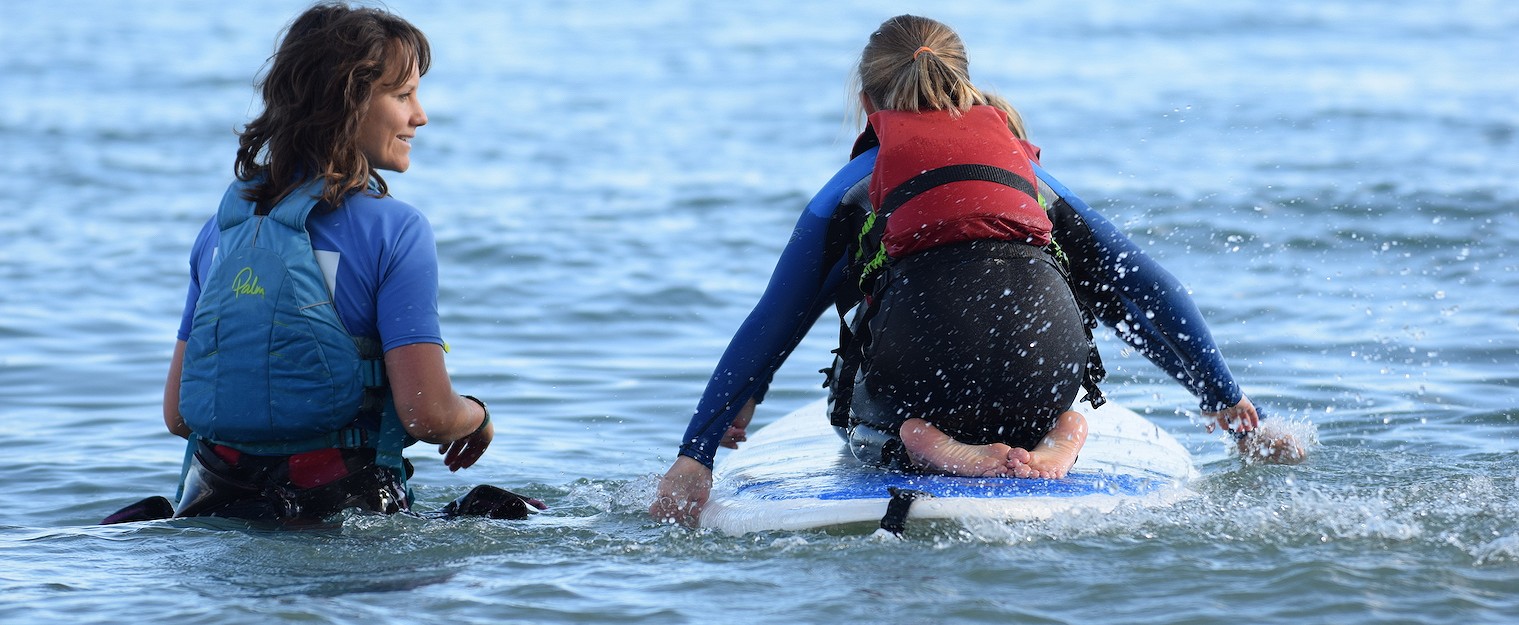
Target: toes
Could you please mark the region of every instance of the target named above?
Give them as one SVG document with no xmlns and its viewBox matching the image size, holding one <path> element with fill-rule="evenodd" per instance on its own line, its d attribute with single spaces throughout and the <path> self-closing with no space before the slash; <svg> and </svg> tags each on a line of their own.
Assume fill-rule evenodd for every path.
<svg viewBox="0 0 1519 625">
<path fill-rule="evenodd" d="M 1032 456 L 1030 452 L 1025 449 L 1021 448 L 1010 448 L 1007 457 L 1009 466 L 1020 464 L 1029 464 L 1032 460 Z"/>
<path fill-rule="evenodd" d="M 1033 459 L 1032 454 L 1025 449 L 1021 448 L 1011 448 L 1007 455 L 1006 465 L 1012 476 L 1020 478 L 1027 478 L 1038 477 L 1039 471 L 1038 469 L 1030 465 Z"/>
</svg>

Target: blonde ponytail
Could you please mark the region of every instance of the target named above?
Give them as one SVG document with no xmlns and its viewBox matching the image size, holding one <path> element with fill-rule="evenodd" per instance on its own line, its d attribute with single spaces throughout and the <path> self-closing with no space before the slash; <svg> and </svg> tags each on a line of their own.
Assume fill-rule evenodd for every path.
<svg viewBox="0 0 1519 625">
<path fill-rule="evenodd" d="M 942 110 L 962 112 L 974 105 L 986 103 L 985 96 L 969 81 L 968 62 L 963 43 L 957 34 L 946 25 L 931 19 L 903 14 L 887 20 L 871 36 L 862 54 L 857 73 L 861 89 L 878 109 L 907 111 Z"/>
</svg>

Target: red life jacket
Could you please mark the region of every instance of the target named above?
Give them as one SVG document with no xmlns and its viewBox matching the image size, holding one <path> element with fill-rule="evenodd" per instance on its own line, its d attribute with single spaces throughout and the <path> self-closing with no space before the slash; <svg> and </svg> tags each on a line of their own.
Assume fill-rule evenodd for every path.
<svg viewBox="0 0 1519 625">
<path fill-rule="evenodd" d="M 1037 198 L 1031 159 L 1036 156 L 1032 146 L 1016 138 L 1009 129 L 1006 115 L 993 106 L 976 106 L 957 116 L 948 111 L 909 112 L 880 110 L 868 119 L 881 143 L 868 193 L 878 217 L 888 217 L 881 240 L 890 258 L 900 258 L 945 244 L 987 239 L 1016 241 L 1039 247 L 1049 243 L 1052 224 Z"/>
</svg>

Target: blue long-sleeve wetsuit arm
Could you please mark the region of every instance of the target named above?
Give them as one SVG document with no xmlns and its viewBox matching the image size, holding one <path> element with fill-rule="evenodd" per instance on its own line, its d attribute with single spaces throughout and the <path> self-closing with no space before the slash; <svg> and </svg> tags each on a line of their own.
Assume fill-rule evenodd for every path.
<svg viewBox="0 0 1519 625">
<path fill-rule="evenodd" d="M 1053 236 L 1070 260 L 1073 286 L 1077 295 L 1104 324 L 1114 328 L 1119 337 L 1173 377 L 1198 398 L 1203 411 L 1218 411 L 1238 403 L 1243 395 L 1215 343 L 1199 309 L 1183 285 L 1113 225 L 1037 164 L 1036 175 L 1060 197 L 1050 209 L 1054 229 Z"/>
<path fill-rule="evenodd" d="M 829 256 L 827 241 L 830 223 L 843 196 L 854 184 L 871 173 L 876 151 L 871 150 L 847 163 L 810 201 L 796 225 L 761 298 L 731 340 L 708 383 L 683 438 L 679 452 L 711 468 L 719 442 L 743 405 L 763 388 L 822 313 L 830 308 L 841 278 L 844 258 Z"/>
</svg>

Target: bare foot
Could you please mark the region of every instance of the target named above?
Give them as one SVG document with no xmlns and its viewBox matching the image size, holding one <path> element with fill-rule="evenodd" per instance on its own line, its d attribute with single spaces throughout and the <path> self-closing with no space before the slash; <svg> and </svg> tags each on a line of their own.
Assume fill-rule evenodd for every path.
<svg viewBox="0 0 1519 625">
<path fill-rule="evenodd" d="M 899 433 L 909 456 L 916 464 L 951 475 L 975 477 L 994 477 L 1011 475 L 1010 466 L 1014 452 L 1022 452 L 1026 458 L 1028 452 L 1000 443 L 981 445 L 972 445 L 959 442 L 922 419 L 913 418 L 907 420 L 900 428 Z"/>
<path fill-rule="evenodd" d="M 1060 415 L 1055 426 L 1033 450 L 1013 449 L 1008 458 L 1007 472 L 1015 477 L 1055 479 L 1064 477 L 1074 464 L 1087 436 L 1088 429 L 1084 416 L 1075 411 L 1066 411 Z"/>
</svg>

